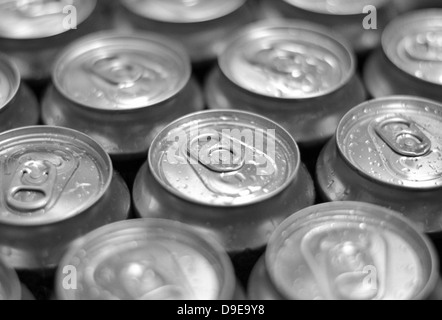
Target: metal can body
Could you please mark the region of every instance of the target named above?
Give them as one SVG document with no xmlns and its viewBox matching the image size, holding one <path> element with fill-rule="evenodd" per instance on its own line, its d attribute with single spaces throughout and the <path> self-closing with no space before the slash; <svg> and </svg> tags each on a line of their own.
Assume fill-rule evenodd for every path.
<svg viewBox="0 0 442 320">
<path fill-rule="evenodd" d="M 17 66 L 6 56 L 0 54 L 0 131 L 6 131 L 15 128 L 32 125 L 36 125 L 38 123 L 40 114 L 40 108 L 36 98 L 27 86 L 26 84 L 21 81 L 21 77 Z"/>
<path fill-rule="evenodd" d="M 382 42 L 382 48 L 373 54 L 368 60 L 364 68 L 364 81 L 369 94 L 375 98 L 401 94 L 421 96 L 425 98 L 442 101 L 442 54 L 442 45 L 440 40 L 442 32 L 442 9 L 429 9 L 410 13 L 398 18 L 389 25 L 384 32 Z"/>
<path fill-rule="evenodd" d="M 77 245 L 72 247 L 63 259 L 58 270 L 56 285 L 57 298 L 61 300 L 217 300 L 234 300 L 237 294 L 237 285 L 231 261 L 222 246 L 213 239 L 191 227 L 174 221 L 157 219 L 138 219 L 112 224 L 90 233 Z M 66 274 L 62 271 L 66 268 L 77 273 L 77 290 L 66 287 L 65 280 Z M 89 277 L 91 270 L 95 276 Z"/>
<path fill-rule="evenodd" d="M 436 0 L 422 0 L 418 1 L 410 0 L 394 0 L 396 6 L 400 12 L 404 12 L 425 8 L 441 8 L 442 4 L 440 1 Z"/>
<path fill-rule="evenodd" d="M 227 0 L 223 1 L 211 0 L 187 2 L 182 0 L 178 1 L 150 0 L 146 1 L 130 0 L 120 0 L 120 6 L 117 16 L 117 28 L 128 30 L 138 29 L 155 32 L 174 39 L 181 42 L 186 49 L 195 67 L 202 66 L 215 61 L 217 56 L 223 49 L 226 39 L 239 28 L 254 20 L 250 0 Z"/>
<path fill-rule="evenodd" d="M 0 301 L 15 300 L 34 300 L 33 296 L 26 287 L 21 284 L 19 279 L 16 273 L 13 269 L 8 266 L 0 259 Z"/>
<path fill-rule="evenodd" d="M 442 166 L 442 147 L 440 143 L 440 129 L 442 125 L 442 105 L 429 100 L 404 96 L 372 100 L 353 109 L 343 118 L 338 128 L 336 137 L 324 148 L 317 165 L 317 179 L 320 195 L 327 201 L 361 201 L 381 205 L 402 213 L 417 225 L 419 229 L 433 235 L 440 234 L 442 227 L 442 206 L 440 200 L 442 193 Z"/>
<path fill-rule="evenodd" d="M 136 213 L 143 218 L 164 218 L 184 222 L 213 235 L 226 249 L 232 258 L 242 281 L 247 278 L 250 270 L 261 253 L 274 229 L 285 217 L 298 210 L 313 204 L 315 199 L 314 187 L 310 175 L 300 161 L 299 151 L 293 139 L 282 127 L 271 121 L 254 114 L 237 111 L 208 111 L 187 116 L 171 124 L 155 138 L 149 153 L 148 163 L 143 166 L 136 179 L 134 186 L 133 197 Z"/>
<path fill-rule="evenodd" d="M 272 300 L 277 299 L 300 300 L 422 300 L 433 299 L 438 290 L 439 280 L 439 260 L 429 239 L 415 229 L 411 221 L 405 219 L 398 213 L 376 205 L 356 202 L 340 202 L 320 205 L 301 210 L 283 222 L 271 237 L 265 256 L 256 267 L 251 277 L 248 291 L 250 300 Z"/>
<path fill-rule="evenodd" d="M 282 125 L 295 139 L 301 148 L 312 148 L 322 146 L 334 133 L 341 117 L 354 106 L 365 100 L 365 92 L 362 83 L 356 74 L 356 64 L 353 52 L 344 41 L 318 26 L 302 22 L 288 21 L 258 23 L 245 29 L 229 43 L 228 48 L 219 58 L 219 65 L 209 77 L 205 90 L 206 99 L 210 109 L 242 109 L 263 115 Z"/>
<path fill-rule="evenodd" d="M 392 0 L 354 0 L 348 1 L 344 0 L 331 2 L 323 0 L 319 1 L 303 0 L 263 0 L 262 11 L 261 17 L 273 19 L 285 18 L 306 20 L 324 25 L 341 34 L 351 43 L 358 56 L 364 56 L 368 52 L 378 46 L 380 42 L 382 31 L 385 27 L 397 14 L 397 10 Z"/>
<path fill-rule="evenodd" d="M 39 126 L 41 127 L 27 127 L 6 132 L 0 135 L 1 153 L 1 188 L 3 195 L 1 204 L 0 225 L 0 255 L 10 265 L 19 270 L 46 270 L 56 266 L 70 243 L 92 230 L 108 223 L 126 219 L 130 209 L 130 196 L 127 187 L 119 176 L 113 172 L 112 164 L 109 157 L 97 143 L 82 133 L 68 129 L 53 127 Z"/>
<path fill-rule="evenodd" d="M 42 87 L 49 81 L 53 62 L 59 51 L 69 43 L 93 31 L 100 30 L 105 23 L 98 13 L 97 0 L 66 0 L 60 1 L 48 0 L 42 1 L 38 0 L 26 1 L 12 0 L 14 1 L 4 1 L 0 6 L 0 46 L 4 52 L 11 56 L 17 64 L 23 79 L 38 87 Z"/>
<path fill-rule="evenodd" d="M 68 127 L 84 132 L 99 142 L 114 160 L 125 160 L 137 158 L 145 158 L 148 149 L 154 137 L 166 124 L 183 115 L 203 109 L 203 100 L 198 86 L 191 76 L 191 67 L 187 55 L 181 47 L 163 38 L 148 34 L 125 35 L 111 32 L 95 34 L 80 40 L 67 48 L 57 61 L 53 76 L 53 85 L 48 91 L 43 102 L 42 118 L 45 124 Z"/>
</svg>

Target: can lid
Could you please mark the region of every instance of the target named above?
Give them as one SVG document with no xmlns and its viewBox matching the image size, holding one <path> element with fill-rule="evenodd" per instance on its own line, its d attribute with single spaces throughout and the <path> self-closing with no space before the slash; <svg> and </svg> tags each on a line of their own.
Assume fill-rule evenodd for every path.
<svg viewBox="0 0 442 320">
<path fill-rule="evenodd" d="M 231 299 L 235 288 L 234 271 L 228 257 L 219 244 L 210 237 L 204 236 L 191 227 L 171 220 L 151 219 L 139 219 L 131 221 L 118 222 L 96 230 L 89 234 L 77 245 L 70 250 L 60 264 L 60 269 L 57 275 L 57 293 L 62 298 L 70 300 L 110 299 L 133 300 L 204 300 Z M 75 268 L 77 277 L 77 290 L 65 290 L 62 286 L 64 275 L 61 271 L 67 266 Z"/>
<path fill-rule="evenodd" d="M 223 17 L 235 11 L 242 6 L 243 6 L 246 0 L 225 0 L 221 1 L 217 0 L 122 0 L 121 3 L 128 9 L 134 13 L 149 19 L 154 20 L 171 23 L 195 23 L 208 21 Z"/>
<path fill-rule="evenodd" d="M 44 38 L 57 35 L 65 32 L 71 29 L 72 18 L 78 25 L 90 16 L 96 7 L 97 0 L 4 0 L 0 2 L 0 37 L 12 39 L 33 39 Z"/>
<path fill-rule="evenodd" d="M 379 8 L 387 4 L 390 0 L 282 0 L 289 4 L 296 7 L 313 12 L 325 14 L 336 15 L 356 15 L 363 14 L 365 6 L 373 6 Z"/>
<path fill-rule="evenodd" d="M 21 80 L 20 74 L 18 68 L 12 60 L 5 55 L 0 54 L 0 109 L 7 105 L 16 95 L 19 89 L 20 84 Z"/>
<path fill-rule="evenodd" d="M 442 9 L 430 9 L 415 12 L 398 18 L 388 25 L 384 32 L 382 40 L 383 49 L 389 60 L 401 70 L 421 80 L 438 85 L 442 85 Z"/>
<path fill-rule="evenodd" d="M 352 50 L 343 39 L 330 33 L 321 26 L 304 22 L 286 21 L 264 22 L 253 24 L 242 31 L 229 42 L 227 49 L 219 58 L 219 65 L 225 75 L 234 83 L 243 88 L 256 94 L 282 99 L 300 99 L 311 98 L 326 95 L 338 89 L 348 82 L 355 72 L 355 58 Z"/>
<path fill-rule="evenodd" d="M 215 207 L 250 205 L 272 197 L 283 190 L 296 178 L 300 165 L 300 156 L 298 146 L 291 136 L 281 126 L 270 120 L 251 113 L 236 111 L 205 111 L 186 116 L 174 122 L 167 127 L 155 138 L 149 153 L 149 165 L 155 179 L 168 191 L 191 202 Z"/>
<path fill-rule="evenodd" d="M 8 266 L 0 259 L 0 301 L 9 300 L 21 300 L 21 285 L 18 277 L 16 273 L 13 269 Z"/>
<path fill-rule="evenodd" d="M 339 151 L 347 161 L 360 173 L 378 182 L 402 188 L 421 189 L 431 189 L 442 188 L 442 131 L 442 105 L 435 102 L 413 97 L 397 96 L 369 101 L 354 108 L 343 117 L 337 129 L 337 143 Z"/>
<path fill-rule="evenodd" d="M 73 130 L 57 127 L 37 126 L 39 127 L 28 127 L 9 131 L 0 135 L 0 157 L 1 161 L 0 182 L 3 201 L 0 202 L 0 223 L 4 224 L 26 226 L 45 225 L 68 219 L 83 212 L 97 202 L 108 188 L 112 178 L 112 164 L 110 158 L 97 143 L 82 133 Z"/>
<path fill-rule="evenodd" d="M 410 222 L 398 214 L 382 207 L 358 202 L 334 202 L 311 207 L 292 215 L 277 228 L 271 237 L 266 254 L 266 263 L 271 279 L 281 293 L 288 299 L 374 300 L 401 300 L 424 299 L 433 291 L 438 281 L 438 259 L 436 253 L 429 240 L 415 229 Z"/>
<path fill-rule="evenodd" d="M 146 33 L 124 34 L 113 32 L 99 32 L 79 40 L 67 47 L 58 59 L 54 68 L 53 81 L 58 90 L 71 100 L 77 103 L 93 108 L 107 110 L 127 110 L 150 106 L 165 101 L 180 92 L 189 81 L 191 72 L 190 60 L 182 47 L 162 37 Z"/>
</svg>

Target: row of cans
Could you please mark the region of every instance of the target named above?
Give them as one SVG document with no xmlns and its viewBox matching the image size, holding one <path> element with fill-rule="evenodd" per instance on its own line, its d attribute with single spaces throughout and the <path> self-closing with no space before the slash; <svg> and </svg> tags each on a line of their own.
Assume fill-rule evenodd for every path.
<svg viewBox="0 0 442 320">
<path fill-rule="evenodd" d="M 54 60 L 59 51 L 75 40 L 85 35 L 99 30 L 112 29 L 131 31 L 140 30 L 161 34 L 179 42 L 184 46 L 192 61 L 195 70 L 204 68 L 213 63 L 226 46 L 228 37 L 249 23 L 262 19 L 274 20 L 285 19 L 296 19 L 319 23 L 343 35 L 361 58 L 380 44 L 382 32 L 391 20 L 403 13 L 414 9 L 440 7 L 440 2 L 436 0 L 357 0 L 353 1 L 343 0 L 330 1 L 320 0 L 228 0 L 221 2 L 214 0 L 179 1 L 139 0 L 28 0 L 24 1 L 6 0 L 0 4 L 0 46 L 2 51 L 14 57 L 24 79 L 36 85 L 47 82 L 50 78 Z M 405 25 L 403 32 L 411 28 Z"/>
<path fill-rule="evenodd" d="M 339 36 L 314 23 L 279 19 L 246 26 L 226 43 L 213 45 L 211 58 L 197 59 L 189 48 L 205 51 L 191 40 L 184 48 L 166 37 L 145 33 L 98 32 L 73 42 L 64 34 L 62 38 L 70 43 L 61 53 L 53 46 L 54 34 L 10 36 L 4 51 L 16 61 L 18 67 L 8 57 L 1 58 L 2 130 L 36 124 L 39 117 L 50 127 L 29 127 L 1 134 L 3 209 L 0 224 L 1 253 L 7 263 L 18 270 L 38 270 L 73 265 L 80 272 L 80 289 L 66 289 L 60 271 L 57 282 L 57 297 L 87 299 L 87 298 L 241 298 L 232 266 L 227 258 L 226 251 L 236 267 L 254 263 L 266 249 L 265 257 L 257 264 L 250 281 L 249 296 L 274 298 L 434 298 L 438 282 L 438 259 L 424 232 L 435 239 L 441 234 L 439 195 L 441 193 L 441 104 L 426 99 L 399 96 L 363 103 L 368 96 L 357 73 L 356 50 L 360 58 L 368 49 L 356 46 L 350 35 Z M 369 59 L 363 76 L 370 96 L 411 94 L 440 101 L 440 12 L 438 9 L 417 12 L 400 17 L 387 26 L 382 37 L 382 48 Z M 242 14 L 252 1 L 223 1 L 223 11 L 218 8 L 220 1 L 204 2 L 206 6 L 190 5 L 186 1 L 121 1 L 117 21 L 128 30 L 167 31 L 181 40 L 198 30 L 211 31 L 194 39 L 220 39 L 213 31 L 228 24 L 227 34 L 250 22 Z M 359 203 L 329 204 L 313 208 L 316 194 L 312 177 L 301 161 L 312 149 L 323 149 L 314 174 L 322 201 L 364 201 L 396 210 L 406 216 L 411 222 L 387 210 Z M 303 7 L 320 15 L 351 17 L 351 12 L 338 10 L 340 4 L 353 11 L 346 1 L 327 3 L 327 12 L 311 6 L 312 1 L 276 1 L 264 12 L 289 13 L 286 7 Z M 130 192 L 113 168 L 123 162 L 122 170 L 138 171 L 132 197 L 136 217 L 145 218 L 128 222 L 120 222 L 130 215 Z M 103 10 L 92 1 L 87 4 L 72 3 L 80 8 L 80 25 L 87 34 Z M 219 53 L 218 64 L 210 74 L 203 91 L 191 76 L 202 60 L 214 60 Z M 40 52 L 43 37 L 53 52 L 59 54 L 48 74 L 39 70 L 37 79 L 23 72 L 23 64 L 32 61 L 34 66 L 50 66 L 51 54 Z M 38 26 L 47 18 L 44 10 L 59 10 L 62 7 L 26 4 L 19 16 L 38 20 Z M 46 80 L 52 71 L 52 83 L 42 98 L 41 109 L 22 79 L 33 85 Z M 376 1 L 376 6 L 385 16 L 394 17 L 392 1 Z M 211 235 L 215 240 L 206 239 L 183 225 L 163 219 L 178 221 Z M 186 2 L 192 13 L 189 17 L 174 9 Z M 15 22 L 20 27 L 13 30 L 42 30 L 34 26 Z M 87 234 L 66 256 L 66 251 L 75 240 Z M 6 285 L 0 286 L 0 296 L 9 297 Z M 15 1 L 7 1 L 6 9 L 15 12 Z M 155 11 L 155 17 L 164 17 L 160 24 L 148 15 Z M 140 169 L 131 160 L 147 161 Z M 381 36 L 378 30 L 370 33 L 380 42 Z M 17 299 L 20 285 L 11 285 Z M 35 47 L 23 49 L 22 43 L 34 43 Z M 218 110 L 193 113 L 207 107 Z M 176 32 L 176 19 L 184 19 Z M 89 234 L 98 227 L 112 224 Z M 19 52 L 27 54 L 21 61 Z M 146 257 L 143 248 L 150 248 Z"/>
<path fill-rule="evenodd" d="M 199 245 L 188 252 L 180 247 L 188 242 L 171 229 L 190 229 L 184 226 L 158 220 L 178 221 L 192 227 L 195 238 L 199 234 L 210 240 L 213 251 L 221 255 L 216 263 L 225 263 L 228 254 L 239 271 L 248 262 L 252 267 L 264 250 L 266 258 L 256 268 L 263 268 L 251 274 L 250 285 L 268 281 L 263 270 L 293 277 L 290 288 L 281 289 L 284 279 L 273 279 L 284 293 L 274 297 L 323 298 L 431 298 L 438 287 L 438 258 L 428 236 L 436 240 L 442 232 L 440 194 L 442 189 L 441 146 L 442 105 L 429 100 L 404 96 L 368 101 L 356 107 L 343 117 L 333 138 L 323 150 L 318 162 L 316 175 L 317 189 L 323 200 L 333 202 L 315 208 L 315 189 L 312 177 L 302 163 L 298 146 L 293 138 L 283 127 L 264 117 L 241 111 L 207 111 L 190 114 L 171 123 L 156 136 L 151 146 L 146 163 L 137 173 L 132 198 L 136 220 L 123 223 L 130 215 L 130 193 L 122 180 L 113 170 L 112 162 L 102 146 L 86 135 L 71 129 L 47 126 L 27 127 L 0 134 L 3 191 L 0 230 L 1 255 L 14 269 L 32 271 L 72 266 L 86 277 L 80 289 L 60 291 L 72 298 L 127 298 L 194 297 L 195 289 L 176 289 L 177 281 L 193 281 L 215 286 L 214 279 L 205 281 L 196 276 L 211 276 L 196 270 L 200 258 L 188 258 L 204 252 Z M 367 276 L 366 268 L 374 268 L 376 288 L 362 286 Z M 78 238 L 71 257 L 65 253 Z M 232 265 L 223 266 L 233 278 Z M 112 225 L 99 231 L 92 231 L 107 224 Z M 291 272 L 296 264 L 298 273 Z M 251 295 L 262 291 L 250 290 Z"/>
<path fill-rule="evenodd" d="M 282 125 L 295 139 L 306 156 L 313 149 L 319 150 L 333 135 L 342 116 L 355 106 L 363 102 L 369 97 L 378 98 L 393 95 L 413 95 L 441 101 L 441 26 L 442 11 L 433 9 L 410 13 L 392 22 L 384 32 L 382 48 L 367 60 L 363 82 L 357 73 L 357 58 L 345 39 L 316 24 L 292 20 L 267 21 L 250 25 L 240 31 L 232 38 L 205 82 L 202 90 L 192 74 L 192 63 L 183 47 L 172 41 L 157 35 L 144 33 L 122 34 L 118 32 L 97 33 L 81 38 L 64 49 L 54 63 L 51 84 L 42 97 L 41 109 L 22 79 L 23 73 L 7 57 L 0 58 L 0 78 L 3 84 L 0 94 L 2 130 L 20 126 L 37 124 L 40 116 L 44 124 L 67 127 L 86 133 L 102 144 L 115 161 L 144 158 L 155 135 L 167 124 L 181 116 L 205 109 L 240 109 L 263 115 Z"/>
</svg>

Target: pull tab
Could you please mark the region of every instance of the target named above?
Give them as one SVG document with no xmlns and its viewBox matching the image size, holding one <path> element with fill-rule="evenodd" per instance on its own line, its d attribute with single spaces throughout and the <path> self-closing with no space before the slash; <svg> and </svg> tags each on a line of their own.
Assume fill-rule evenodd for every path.
<svg viewBox="0 0 442 320">
<path fill-rule="evenodd" d="M 42 209 L 48 205 L 52 197 L 53 189 L 57 175 L 57 169 L 50 161 L 28 161 L 18 168 L 15 175 L 12 180 L 10 189 L 7 194 L 7 204 L 12 208 L 18 211 L 25 212 L 34 211 Z"/>
<path fill-rule="evenodd" d="M 422 33 L 410 39 L 406 42 L 405 49 L 410 58 L 414 60 L 420 61 L 435 62 L 442 62 L 442 32 L 433 32 Z"/>
<path fill-rule="evenodd" d="M 431 140 L 420 130 L 415 122 L 399 116 L 392 118 L 386 119 L 375 126 L 375 130 L 377 134 L 393 151 L 402 156 L 417 157 L 425 156 L 431 149 Z"/>
<path fill-rule="evenodd" d="M 187 151 L 187 155 L 200 163 L 210 170 L 220 173 L 227 173 L 240 170 L 244 166 L 245 161 L 241 154 L 241 143 L 235 143 L 231 137 L 220 133 L 216 134 L 212 133 L 205 133 L 207 134 L 202 134 L 191 141 Z M 235 148 L 236 144 L 240 148 Z"/>
<path fill-rule="evenodd" d="M 66 0 L 21 0 L 17 1 L 13 1 L 16 3 L 16 7 L 19 13 L 23 16 L 27 18 L 37 18 L 52 15 L 57 15 L 62 13 L 65 6 L 69 4 Z"/>
<path fill-rule="evenodd" d="M 118 56 L 110 56 L 105 58 L 99 59 L 94 62 L 86 68 L 91 72 L 91 73 L 110 84 L 122 88 L 126 88 L 134 86 L 136 82 L 140 80 L 143 76 L 143 67 L 139 66 L 128 61 Z"/>
</svg>

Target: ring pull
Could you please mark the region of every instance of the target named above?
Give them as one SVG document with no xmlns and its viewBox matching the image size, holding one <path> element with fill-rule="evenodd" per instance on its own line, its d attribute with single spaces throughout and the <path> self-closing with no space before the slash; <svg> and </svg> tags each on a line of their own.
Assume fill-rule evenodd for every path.
<svg viewBox="0 0 442 320">
<path fill-rule="evenodd" d="M 375 126 L 375 131 L 377 134 L 393 151 L 402 156 L 413 157 L 419 157 L 424 156 L 431 151 L 431 141 L 419 128 L 415 122 L 399 116 L 384 120 Z"/>
<path fill-rule="evenodd" d="M 25 163 L 18 168 L 13 178 L 7 194 L 7 204 L 12 208 L 18 211 L 25 212 L 40 210 L 46 207 L 51 201 L 57 175 L 57 169 L 50 161 L 34 161 L 32 160 Z"/>
<path fill-rule="evenodd" d="M 235 148 L 235 143 L 233 139 L 227 135 L 207 133 L 208 134 L 202 134 L 191 141 L 187 151 L 187 155 L 197 161 L 210 170 L 219 173 L 227 173 L 237 171 L 241 169 L 244 166 L 245 162 L 244 158 L 241 153 L 241 144 L 237 143 L 240 148 Z M 200 146 L 200 142 L 205 144 L 201 145 Z"/>
</svg>

